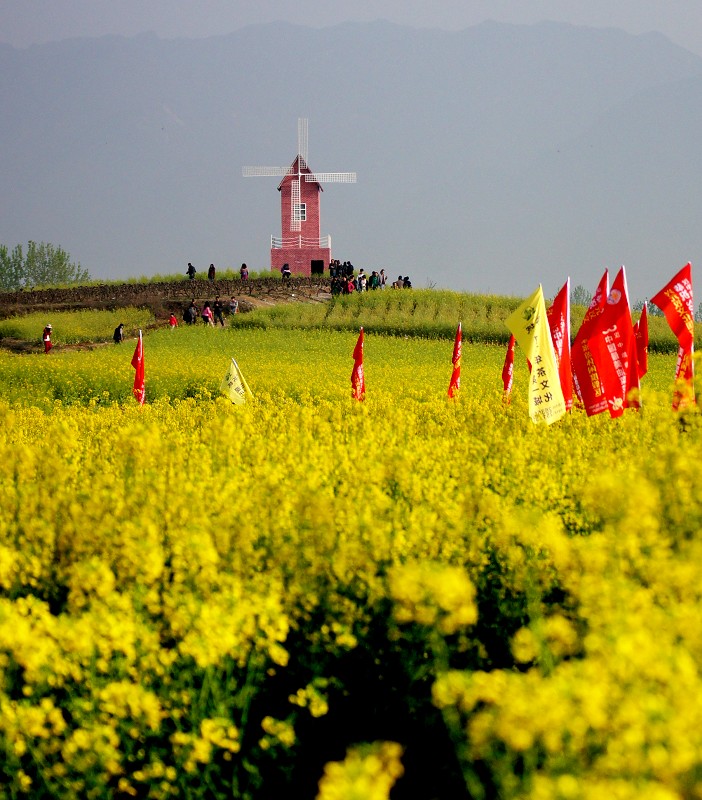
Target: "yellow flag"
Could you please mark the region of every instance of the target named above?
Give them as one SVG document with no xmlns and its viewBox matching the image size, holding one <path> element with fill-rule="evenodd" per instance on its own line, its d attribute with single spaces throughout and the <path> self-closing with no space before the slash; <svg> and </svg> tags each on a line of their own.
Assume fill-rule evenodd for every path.
<svg viewBox="0 0 702 800">
<path fill-rule="evenodd" d="M 504 321 L 531 363 L 531 372 L 528 396 L 529 400 L 529 413 L 533 422 L 544 421 L 549 425 L 565 415 L 566 411 L 545 305 L 542 288 L 540 284 L 538 289 Z"/>
<path fill-rule="evenodd" d="M 247 395 L 252 396 L 250 389 L 236 361 L 232 358 L 232 362 L 220 385 L 220 391 L 228 397 L 234 404 L 244 404 Z"/>
</svg>

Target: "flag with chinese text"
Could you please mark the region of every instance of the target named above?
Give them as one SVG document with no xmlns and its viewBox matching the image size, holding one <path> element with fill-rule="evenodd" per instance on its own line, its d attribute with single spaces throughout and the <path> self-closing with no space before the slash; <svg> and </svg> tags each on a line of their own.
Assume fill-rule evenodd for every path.
<svg viewBox="0 0 702 800">
<path fill-rule="evenodd" d="M 678 340 L 679 350 L 675 376 L 678 383 L 674 396 L 673 407 L 678 409 L 695 402 L 693 385 L 694 373 L 693 362 L 694 340 L 694 311 L 691 266 L 688 262 L 659 293 L 651 298 L 651 302 L 661 309 Z"/>
<path fill-rule="evenodd" d="M 571 363 L 570 328 L 570 278 L 566 282 L 554 299 L 552 304 L 547 311 L 547 315 L 555 354 L 558 366 L 559 377 L 567 411 L 571 409 L 573 404 L 573 385 Z"/>
<path fill-rule="evenodd" d="M 145 401 L 145 383 L 144 360 L 142 332 L 140 329 L 136 347 L 131 362 L 135 372 L 133 387 L 133 394 L 141 406 Z"/>
<path fill-rule="evenodd" d="M 691 264 L 687 263 L 671 280 L 661 291 L 651 298 L 651 302 L 658 306 L 664 314 L 681 347 L 691 347 L 694 340 L 694 312 L 691 270 Z"/>
<path fill-rule="evenodd" d="M 577 395 L 589 416 L 607 410 L 608 406 L 603 387 L 589 345 L 589 339 L 595 327 L 597 319 L 602 312 L 609 293 L 608 271 L 605 270 L 574 340 L 571 352 L 571 364 L 574 386 Z"/>
<path fill-rule="evenodd" d="M 452 398 L 456 397 L 460 388 L 461 357 L 462 351 L 462 333 L 461 324 L 459 322 L 455 337 L 452 359 L 453 368 L 448 391 L 448 397 Z"/>
<path fill-rule="evenodd" d="M 353 352 L 354 364 L 351 376 L 352 393 L 352 397 L 361 402 L 365 396 L 365 382 L 363 360 L 364 338 L 363 328 L 361 326 L 359 335 Z"/>
<path fill-rule="evenodd" d="M 566 412 L 546 311 L 542 287 L 541 286 L 514 311 L 504 322 L 514 336 L 518 344 L 525 350 L 526 356 L 533 366 L 529 380 L 528 400 L 530 417 L 534 422 L 545 421 L 548 425 L 561 418 Z"/>
<path fill-rule="evenodd" d="M 611 417 L 621 416 L 626 407 L 636 408 L 640 407 L 639 386 L 639 376 L 635 338 L 628 297 L 625 268 L 621 267 L 613 283 L 602 312 L 595 320 L 588 342 L 606 398 Z"/>
<path fill-rule="evenodd" d="M 228 369 L 220 385 L 220 391 L 224 394 L 235 404 L 244 404 L 247 396 L 251 397 L 252 393 L 235 359 L 233 357 Z"/>
</svg>

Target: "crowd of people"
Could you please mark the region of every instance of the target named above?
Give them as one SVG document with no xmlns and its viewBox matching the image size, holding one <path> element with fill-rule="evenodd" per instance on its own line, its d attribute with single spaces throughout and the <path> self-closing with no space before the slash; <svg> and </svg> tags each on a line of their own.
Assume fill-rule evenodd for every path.
<svg viewBox="0 0 702 800">
<path fill-rule="evenodd" d="M 357 274 L 349 261 L 342 264 L 332 262 L 330 266 L 331 286 L 331 292 L 333 296 L 380 289 L 385 289 L 388 284 L 387 276 L 383 268 L 379 271 L 373 270 L 369 276 L 362 267 Z M 413 288 L 408 276 L 404 277 L 399 276 L 397 280 L 390 284 L 393 289 L 402 288 Z"/>
<path fill-rule="evenodd" d="M 399 275 L 396 281 L 390 281 L 384 269 L 374 270 L 368 276 L 362 267 L 357 274 L 352 262 L 335 259 L 329 263 L 329 276 L 331 280 L 331 295 L 348 294 L 355 292 L 384 289 L 389 285 L 394 289 L 405 288 L 413 288 L 409 276 Z M 214 320 L 212 324 L 216 324 L 219 318 L 215 307 L 206 303 L 202 311 L 196 310 L 194 319 L 189 320 L 189 315 L 183 319 L 189 324 L 193 324 L 205 311 L 206 324 L 209 324 L 209 314 L 204 309 L 209 309 L 212 313 Z M 280 269 L 283 282 L 289 281 L 293 275 L 288 263 L 284 263 Z M 216 279 L 216 266 L 211 262 L 207 274 L 208 281 L 213 284 Z M 242 263 L 239 272 L 241 281 L 249 280 L 249 271 L 246 263 Z M 198 270 L 189 261 L 186 274 L 191 281 L 195 279 Z"/>
<path fill-rule="evenodd" d="M 199 318 L 206 325 L 215 327 L 219 324 L 223 328 L 225 325 L 224 317 L 225 311 L 225 304 L 217 294 L 214 301 L 205 301 L 202 308 L 198 306 L 194 298 L 193 298 L 183 314 L 183 321 L 188 325 L 196 324 Z M 226 305 L 226 311 L 231 315 L 239 312 L 239 303 L 236 297 L 232 296 Z M 174 328 L 172 321 L 169 321 Z"/>
</svg>

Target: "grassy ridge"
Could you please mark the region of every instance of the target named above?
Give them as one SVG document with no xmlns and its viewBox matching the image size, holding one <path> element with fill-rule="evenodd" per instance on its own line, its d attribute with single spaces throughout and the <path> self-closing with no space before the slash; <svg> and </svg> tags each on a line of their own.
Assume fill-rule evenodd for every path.
<svg viewBox="0 0 702 800">
<path fill-rule="evenodd" d="M 521 303 L 522 298 L 431 290 L 396 291 L 387 290 L 336 297 L 327 303 L 293 302 L 260 309 L 229 318 L 229 324 L 240 329 L 330 330 L 352 332 L 363 326 L 367 333 L 435 339 L 450 339 L 454 337 L 457 323 L 461 320 L 464 341 L 477 344 L 505 344 L 510 336 L 503 320 Z M 153 316 L 142 309 L 122 309 L 114 311 L 96 311 L 88 310 L 61 315 L 61 325 L 54 325 L 56 342 L 60 344 L 110 340 L 115 326 L 122 321 L 126 326 L 126 335 L 130 335 L 153 322 Z M 38 338 L 47 320 L 45 312 L 0 320 L 0 340 L 4 337 L 30 341 Z M 678 344 L 665 319 L 661 317 L 649 317 L 649 352 L 677 353 Z M 586 310 L 583 306 L 573 306 L 571 313 L 571 340 L 576 335 Z M 695 326 L 698 349 L 702 345 L 700 324 Z"/>
<path fill-rule="evenodd" d="M 507 316 L 522 302 L 522 298 L 431 290 L 393 291 L 386 290 L 337 297 L 327 304 L 288 304 L 257 310 L 232 320 L 232 324 L 241 328 L 325 329 L 343 331 L 357 330 L 362 325 L 367 333 L 408 336 L 434 339 L 450 339 L 454 337 L 457 323 L 461 321 L 464 341 L 488 344 L 505 344 L 509 338 L 509 332 L 504 323 Z M 660 317 L 649 317 L 649 352 L 677 353 L 678 344 L 665 319 Z M 571 339 L 575 336 L 586 311 L 583 306 L 573 306 L 571 313 Z M 698 338 L 702 329 L 697 324 L 696 333 Z"/>
</svg>

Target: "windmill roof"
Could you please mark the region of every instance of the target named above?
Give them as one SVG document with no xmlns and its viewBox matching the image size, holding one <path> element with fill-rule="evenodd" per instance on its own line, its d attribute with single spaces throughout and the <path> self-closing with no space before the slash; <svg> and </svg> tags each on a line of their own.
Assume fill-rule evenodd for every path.
<svg viewBox="0 0 702 800">
<path fill-rule="evenodd" d="M 289 169 L 293 171 L 296 174 L 298 170 L 298 161 L 300 161 L 300 174 L 313 174 L 312 170 L 310 169 L 302 156 L 298 154 L 291 164 Z M 294 176 L 292 175 L 285 175 L 278 186 L 278 190 L 280 191 L 284 182 Z M 318 181 L 312 181 L 309 183 L 313 183 L 317 185 L 320 191 L 324 189 Z"/>
</svg>

